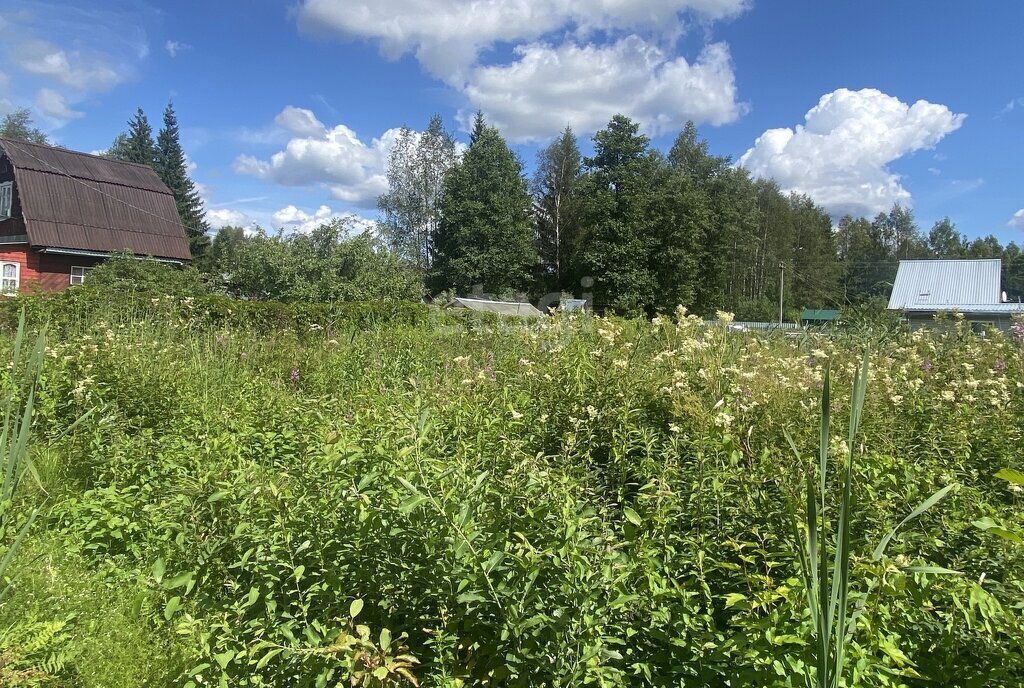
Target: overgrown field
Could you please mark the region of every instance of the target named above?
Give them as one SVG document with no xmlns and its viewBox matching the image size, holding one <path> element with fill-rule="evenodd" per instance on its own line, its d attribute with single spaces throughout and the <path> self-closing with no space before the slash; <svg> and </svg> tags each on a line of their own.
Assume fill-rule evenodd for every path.
<svg viewBox="0 0 1024 688">
<path fill-rule="evenodd" d="M 811 626 L 797 564 L 794 521 L 803 515 L 805 479 L 816 467 L 823 368 L 832 359 L 832 474 L 842 466 L 850 386 L 865 347 L 871 351 L 871 375 L 854 467 L 851 594 L 864 602 L 850 649 L 846 686 L 1019 686 L 1024 684 L 1024 546 L 1012 540 L 1023 526 L 1021 490 L 994 476 L 1003 468 L 1024 468 L 1024 344 L 1008 336 L 976 337 L 964 326 L 872 339 L 862 335 L 779 337 L 730 331 L 686 316 L 649 322 L 560 317 L 526 325 L 441 317 L 371 324 L 327 320 L 273 331 L 211 324 L 187 303 L 147 302 L 137 308 L 63 315 L 52 325 L 30 447 L 39 478 L 27 475 L 9 508 L 16 518 L 42 506 L 12 565 L 13 589 L 0 606 L 0 685 L 139 686 L 511 685 L 516 686 L 802 686 Z M 901 529 L 878 562 L 870 556 L 881 538 L 928 496 L 953 483 L 949 496 Z M 914 565 L 952 569 L 961 575 L 907 571 Z M 28 325 L 38 329 L 47 313 L 37 307 Z M 788 428 L 803 458 L 797 458 L 783 435 Z"/>
</svg>

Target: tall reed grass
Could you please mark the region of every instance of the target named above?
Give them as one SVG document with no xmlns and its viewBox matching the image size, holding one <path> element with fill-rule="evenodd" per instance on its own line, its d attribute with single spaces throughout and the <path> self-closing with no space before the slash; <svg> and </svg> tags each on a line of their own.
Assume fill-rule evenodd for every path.
<svg viewBox="0 0 1024 688">
<path fill-rule="evenodd" d="M 795 516 L 793 522 L 800 572 L 811 622 L 810 658 L 801 673 L 807 688 L 838 688 L 842 683 L 848 649 L 873 585 L 869 583 L 850 608 L 856 581 L 851 581 L 852 549 L 851 517 L 855 497 L 853 479 L 858 437 L 869 376 L 869 355 L 865 353 L 860 369 L 853 381 L 846 448 L 847 456 L 838 476 L 841 483 L 837 510 L 838 524 L 833 534 L 829 532 L 828 494 L 830 469 L 831 365 L 826 366 L 822 387 L 817 471 L 808 471 L 805 483 L 806 509 L 802 526 Z M 929 510 L 958 486 L 954 482 L 934 493 L 884 536 L 872 553 L 871 561 L 880 562 L 888 545 L 901 527 Z M 922 573 L 957 573 L 948 569 L 931 566 L 906 566 L 903 570 Z M 803 457 L 788 429 L 784 434 L 798 459 Z M 829 540 L 834 537 L 833 554 L 829 556 Z"/>
</svg>

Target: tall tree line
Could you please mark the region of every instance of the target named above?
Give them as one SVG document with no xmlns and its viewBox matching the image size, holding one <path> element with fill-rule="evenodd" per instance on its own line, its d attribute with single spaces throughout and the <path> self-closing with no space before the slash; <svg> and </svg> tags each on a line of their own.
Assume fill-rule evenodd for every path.
<svg viewBox="0 0 1024 688">
<path fill-rule="evenodd" d="M 775 309 L 780 261 L 791 267 L 789 290 L 793 304 L 822 302 L 839 297 L 840 279 L 829 216 L 805 197 L 783 195 L 773 184 L 752 180 L 744 170 L 734 168 L 728 158 L 711 155 L 691 122 L 686 126 L 667 155 L 657 152 L 631 119 L 618 115 L 593 137 L 593 155 L 585 158 L 574 133 L 569 127 L 539 154 L 536 172 L 529 184 L 524 183 L 522 164 L 498 132 L 478 113 L 474 120 L 470 146 L 461 159 L 449 166 L 437 197 L 436 223 L 430 238 L 434 261 L 423 273 L 431 290 L 482 291 L 492 294 L 589 293 L 598 306 L 624 312 L 669 311 L 681 304 L 701 313 L 726 308 L 764 315 Z M 419 153 L 392 155 L 391 172 L 402 172 Z M 393 205 L 403 186 L 393 186 L 380 205 Z M 832 256 L 829 270 L 814 264 L 814 256 Z M 385 213 L 385 231 L 393 234 L 395 226 Z M 410 238 L 415 232 L 406 229 L 398 234 Z"/>
<path fill-rule="evenodd" d="M 1001 257 L 1004 264 L 1004 288 L 1012 295 L 1024 295 L 1024 259 L 1016 243 L 1003 247 L 994 236 L 967 242 L 947 218 L 924 234 L 909 209 L 898 205 L 872 219 L 844 217 L 838 223 L 808 196 L 784 192 L 771 180 L 755 179 L 727 157 L 713 155 L 692 122 L 687 123 L 666 155 L 654 149 L 636 122 L 618 114 L 592 138 L 593 156 L 583 156 L 575 133 L 568 127 L 538 154 L 536 172 L 527 184 L 522 165 L 498 131 L 477 112 L 468 148 L 460 159 L 438 116 L 432 119 L 427 134 L 404 133 L 389 160 L 390 191 L 380 198 L 384 232 L 392 245 L 413 261 L 430 289 L 497 294 L 588 293 L 596 306 L 620 312 L 665 312 L 682 305 L 702 314 L 725 308 L 752 320 L 777 318 L 781 287 L 790 317 L 800 308 L 838 308 L 886 297 L 900 259 Z"/>
</svg>

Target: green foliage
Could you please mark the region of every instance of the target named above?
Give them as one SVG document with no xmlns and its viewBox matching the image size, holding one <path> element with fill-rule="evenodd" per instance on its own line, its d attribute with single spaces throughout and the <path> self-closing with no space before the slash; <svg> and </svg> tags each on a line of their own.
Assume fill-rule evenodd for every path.
<svg viewBox="0 0 1024 688">
<path fill-rule="evenodd" d="M 201 256 L 209 249 L 209 241 L 207 234 L 209 228 L 206 222 L 202 201 L 194 183 L 188 174 L 185 155 L 181 145 L 178 123 L 172 104 L 168 103 L 163 115 L 163 125 L 156 139 L 154 167 L 161 179 L 174 196 L 180 221 L 185 228 L 193 257 Z"/>
<path fill-rule="evenodd" d="M 560 137 L 538 154 L 538 164 L 533 183 L 533 192 L 535 199 L 535 219 L 537 230 L 537 245 L 540 262 L 540 286 L 546 292 L 574 292 L 582 276 L 579 255 L 582 237 L 581 208 L 578 187 L 582 170 L 582 159 L 574 133 L 568 126 Z"/>
<path fill-rule="evenodd" d="M 372 300 L 387 301 L 418 300 L 422 293 L 418 275 L 411 267 L 386 248 L 368 232 L 349 237 L 350 226 L 346 221 L 337 220 L 317 228 L 307 235 L 303 234 L 268 236 L 263 232 L 233 245 L 231 253 L 225 252 L 219 270 L 223 273 L 228 292 L 246 298 L 272 298 L 287 302 L 311 302 Z"/>
<path fill-rule="evenodd" d="M 653 190 L 652 184 L 659 162 L 656 154 L 649 149 L 649 138 L 638 133 L 639 126 L 624 116 L 616 115 L 606 128 L 594 134 L 595 156 L 585 161 L 590 172 L 585 183 L 587 238 L 583 253 L 584 268 L 594 279 L 594 295 L 597 302 L 623 312 L 634 312 L 654 302 L 658 286 L 654 272 L 657 228 L 648 209 Z"/>
<path fill-rule="evenodd" d="M 177 266 L 151 260 L 139 259 L 127 254 L 116 254 L 89 271 L 81 289 L 106 293 L 136 293 L 157 296 L 195 296 L 210 293 L 210 288 L 205 277 L 191 266 Z"/>
<path fill-rule="evenodd" d="M 41 378 L 46 346 L 46 334 L 39 334 L 33 347 L 27 340 L 24 311 L 21 311 L 14 339 L 10 363 L 2 385 L 3 428 L 0 432 L 0 606 L 11 590 L 9 571 L 12 562 L 39 513 L 39 508 L 18 508 L 19 487 L 25 478 L 30 475 L 38 479 L 34 465 L 29 455 L 29 443 L 37 390 Z"/>
<path fill-rule="evenodd" d="M 128 131 L 118 135 L 105 155 L 118 160 L 155 167 L 158 155 L 158 148 L 153 139 L 153 131 L 143 110 L 138 108 L 136 114 L 128 123 Z"/>
<path fill-rule="evenodd" d="M 238 252 L 246 240 L 245 228 L 240 227 L 224 226 L 213 237 L 208 256 L 207 271 L 215 273 L 220 270 L 234 264 L 238 258 Z"/>
<path fill-rule="evenodd" d="M 64 648 L 71 638 L 66 634 L 67 621 L 61 620 L 34 622 L 28 619 L 21 619 L 18 623 L 0 632 L 0 685 L 26 687 L 52 685 L 53 678 L 64 671 L 70 658 Z"/>
<path fill-rule="evenodd" d="M 512 291 L 523 291 L 529 286 L 537 261 L 530 216 L 531 202 L 520 162 L 495 128 L 484 127 L 462 158 L 446 175 L 440 206 L 440 217 L 433 235 L 434 263 L 430 281 L 434 292 L 450 289 L 467 295 L 478 286 L 486 293 L 500 294 Z"/>
<path fill-rule="evenodd" d="M 26 107 L 6 114 L 0 122 L 0 137 L 40 144 L 49 144 L 46 134 L 38 128 L 34 127 L 31 113 Z"/>
<path fill-rule="evenodd" d="M 808 645 L 809 661 L 803 663 L 802 675 L 808 688 L 836 688 L 843 684 L 848 650 L 871 591 L 879 583 L 872 579 L 852 610 L 849 605 L 853 586 L 850 576 L 853 535 L 852 527 L 854 491 L 853 479 L 858 432 L 862 417 L 868 380 L 868 359 L 866 355 L 851 391 L 849 431 L 847 442 L 848 453 L 842 473 L 841 494 L 837 509 L 839 520 L 835 535 L 833 565 L 829 563 L 828 503 L 827 499 L 828 469 L 831 450 L 830 419 L 830 369 L 826 366 L 822 386 L 820 430 L 817 475 L 809 472 L 806 478 L 806 506 L 803 532 L 794 520 L 795 539 L 798 551 L 801 577 L 811 622 L 811 641 Z M 884 536 L 871 555 L 873 563 L 881 560 L 887 547 L 900 528 L 929 510 L 957 486 L 952 484 L 939 490 Z M 955 573 L 940 567 L 907 567 L 908 570 L 924 573 Z M 908 658 L 903 662 L 907 670 L 899 673 L 917 677 Z M 798 460 L 802 458 L 799 450 L 787 432 L 787 437 Z"/>
<path fill-rule="evenodd" d="M 567 315 L 529 323 L 452 317 L 417 304 L 265 304 L 218 297 L 129 299 L 120 311 L 80 289 L 30 302 L 30 323 L 53 322 L 32 445 L 49 502 L 20 557 L 17 595 L 33 594 L 31 624 L 69 621 L 68 634 L 110 648 L 106 635 L 79 623 L 107 609 L 128 649 L 151 640 L 154 658 L 132 674 L 136 685 L 294 686 L 416 681 L 425 686 L 713 685 L 802 686 L 812 628 L 790 516 L 805 503 L 807 465 L 787 450 L 786 425 L 798 447 L 821 443 L 821 431 L 797 420 L 820 417 L 827 360 L 838 382 L 829 385 L 833 413 L 850 413 L 850 380 L 863 362 L 860 335 L 783 337 L 739 332 L 683 314 L 650 322 Z M 851 475 L 848 562 L 851 610 L 864 606 L 846 649 L 845 686 L 863 688 L 939 685 L 1017 687 L 1024 679 L 1020 609 L 1024 549 L 971 525 L 985 518 L 1020 532 L 1020 495 L 994 476 L 1003 467 L 1020 471 L 1024 369 L 1020 343 L 998 334 L 980 338 L 953 322 L 947 329 L 894 334 L 871 353 L 871 395 L 866 395 L 856 443 L 828 434 L 829 469 Z M 84 649 L 70 648 L 62 679 L 85 675 Z M 831 532 L 841 501 L 829 491 L 820 532 Z M 954 482 L 940 508 L 914 508 Z M 965 575 L 940 577 L 916 567 L 943 567 Z M 915 526 L 887 536 L 908 512 Z"/>
<path fill-rule="evenodd" d="M 156 288 L 152 291 L 107 289 L 99 286 L 92 289 L 78 288 L 57 294 L 23 295 L 16 298 L 0 301 L 0 329 L 11 332 L 17 328 L 20 309 L 24 309 L 33 316 L 47 319 L 54 330 L 70 335 L 81 330 L 83 324 L 99 319 L 125 326 L 137 322 L 152 323 L 164 327 L 235 328 L 256 333 L 321 331 L 337 336 L 350 336 L 353 330 L 421 324 L 433 321 L 457 321 L 459 316 L 453 313 L 442 314 L 419 303 L 407 302 L 292 302 L 241 300 L 215 294 L 172 296 Z"/>
<path fill-rule="evenodd" d="M 176 638 L 153 627 L 147 619 L 154 609 L 155 600 L 152 592 L 136 581 L 132 572 L 126 571 L 116 576 L 100 576 L 80 557 L 69 552 L 66 543 L 43 536 L 18 557 L 23 569 L 8 604 L 0 610 L 0 623 L 7 631 L 0 643 L 9 660 L 6 666 L 34 676 L 40 685 L 71 685 L 82 688 L 135 688 L 142 685 L 171 686 L 185 668 L 184 659 Z M 0 685 L 34 685 L 30 683 L 5 683 L 0 680 Z"/>
<path fill-rule="evenodd" d="M 389 190 L 378 198 L 378 207 L 382 214 L 380 229 L 388 244 L 395 253 L 422 271 L 430 270 L 434 256 L 433 237 L 438 223 L 439 207 L 445 176 L 457 160 L 456 146 L 452 135 L 445 130 L 440 115 L 434 115 L 423 133 L 419 134 L 406 127 L 401 130 L 389 156 L 387 174 Z"/>
</svg>

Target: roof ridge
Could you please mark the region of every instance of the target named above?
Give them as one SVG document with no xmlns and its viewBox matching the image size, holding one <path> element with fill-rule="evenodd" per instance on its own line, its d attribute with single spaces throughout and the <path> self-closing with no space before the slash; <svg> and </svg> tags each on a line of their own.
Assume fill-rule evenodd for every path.
<svg viewBox="0 0 1024 688">
<path fill-rule="evenodd" d="M 138 167 L 156 172 L 151 166 L 142 163 L 120 160 L 119 159 L 80 151 L 56 145 L 44 144 L 5 137 L 0 137 L 0 143 L 8 141 L 19 146 L 24 145 L 33 146 L 81 156 L 108 162 Z"/>
<path fill-rule="evenodd" d="M 920 259 L 900 259 L 900 263 L 927 263 L 950 262 L 992 262 L 997 261 L 1001 262 L 1002 258 L 922 258 Z"/>
</svg>

